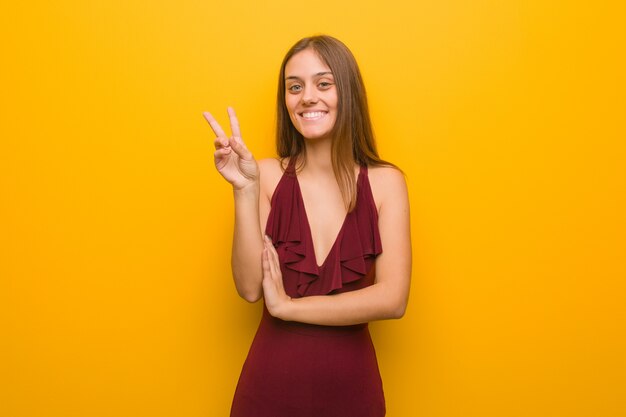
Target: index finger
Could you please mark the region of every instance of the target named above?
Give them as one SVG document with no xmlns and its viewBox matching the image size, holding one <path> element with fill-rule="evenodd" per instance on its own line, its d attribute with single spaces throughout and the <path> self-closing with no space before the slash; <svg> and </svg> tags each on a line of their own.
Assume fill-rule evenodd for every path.
<svg viewBox="0 0 626 417">
<path fill-rule="evenodd" d="M 241 135 L 239 123 L 234 109 L 232 107 L 228 107 L 227 109 L 230 121 L 232 135 L 235 137 L 241 138 L 242 136 Z"/>
<path fill-rule="evenodd" d="M 227 138 L 223 130 L 219 124 L 212 115 L 208 112 L 203 112 L 203 115 L 208 122 L 216 136 L 220 138 Z"/>
</svg>

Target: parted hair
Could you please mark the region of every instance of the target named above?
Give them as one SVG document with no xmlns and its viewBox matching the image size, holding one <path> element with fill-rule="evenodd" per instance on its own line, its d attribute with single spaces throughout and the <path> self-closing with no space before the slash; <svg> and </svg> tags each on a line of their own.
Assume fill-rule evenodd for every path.
<svg viewBox="0 0 626 417">
<path fill-rule="evenodd" d="M 324 34 L 301 39 L 289 49 L 281 65 L 278 83 L 277 106 L 277 152 L 279 157 L 297 161 L 300 168 L 304 162 L 305 145 L 303 137 L 292 124 L 286 105 L 285 97 L 286 91 L 285 68 L 289 60 L 296 54 L 307 49 L 312 49 L 330 69 L 334 78 L 338 99 L 337 117 L 332 131 L 331 162 L 347 210 L 352 211 L 356 205 L 357 187 L 354 172 L 354 164 L 370 166 L 386 165 L 395 166 L 381 159 L 378 154 L 370 118 L 365 87 L 356 60 L 350 50 L 338 39 Z"/>
</svg>

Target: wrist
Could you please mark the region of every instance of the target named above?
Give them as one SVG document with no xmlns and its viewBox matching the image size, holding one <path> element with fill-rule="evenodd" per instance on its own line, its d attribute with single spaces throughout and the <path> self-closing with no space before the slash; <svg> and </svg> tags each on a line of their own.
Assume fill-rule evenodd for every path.
<svg viewBox="0 0 626 417">
<path fill-rule="evenodd" d="M 239 188 L 233 186 L 233 192 L 235 197 L 258 196 L 260 189 L 260 185 L 258 179 L 252 182 Z"/>
<path fill-rule="evenodd" d="M 282 320 L 287 321 L 292 321 L 293 313 L 293 308 L 295 303 L 293 299 L 287 296 L 287 298 L 281 303 L 279 307 L 276 311 L 276 317 Z"/>
</svg>

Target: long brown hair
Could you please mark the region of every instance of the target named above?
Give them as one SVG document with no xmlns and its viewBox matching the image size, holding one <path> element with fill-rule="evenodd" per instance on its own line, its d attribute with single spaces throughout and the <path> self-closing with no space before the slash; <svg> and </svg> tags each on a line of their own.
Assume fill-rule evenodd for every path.
<svg viewBox="0 0 626 417">
<path fill-rule="evenodd" d="M 365 87 L 356 61 L 352 53 L 341 41 L 325 34 L 301 39 L 285 55 L 280 69 L 277 99 L 277 152 L 280 157 L 304 163 L 305 146 L 303 137 L 292 124 L 286 105 L 285 66 L 292 56 L 306 49 L 312 49 L 333 73 L 338 97 L 338 105 L 337 118 L 332 131 L 331 162 L 343 199 L 348 211 L 352 211 L 356 204 L 357 188 L 354 173 L 354 163 L 361 165 L 394 165 L 380 159 L 376 147 L 374 135 L 370 119 Z"/>
</svg>

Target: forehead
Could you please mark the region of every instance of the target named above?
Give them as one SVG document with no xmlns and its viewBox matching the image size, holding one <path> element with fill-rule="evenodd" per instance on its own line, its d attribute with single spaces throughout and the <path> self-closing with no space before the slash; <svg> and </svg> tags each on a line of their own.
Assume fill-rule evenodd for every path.
<svg viewBox="0 0 626 417">
<path fill-rule="evenodd" d="M 304 78 L 313 76 L 321 72 L 331 72 L 330 68 L 324 62 L 313 49 L 308 48 L 295 54 L 290 58 L 285 67 L 285 77 L 295 77 Z"/>
</svg>

